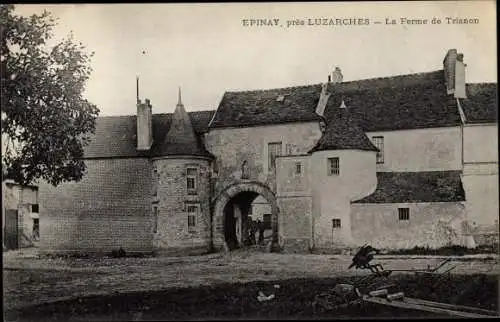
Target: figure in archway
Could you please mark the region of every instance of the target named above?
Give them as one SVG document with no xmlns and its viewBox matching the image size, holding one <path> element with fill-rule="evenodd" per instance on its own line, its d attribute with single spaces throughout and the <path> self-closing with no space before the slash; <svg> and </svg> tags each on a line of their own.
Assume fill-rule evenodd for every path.
<svg viewBox="0 0 500 322">
<path fill-rule="evenodd" d="M 246 159 L 245 161 L 243 161 L 241 168 L 241 179 L 249 179 L 248 166 Z"/>
</svg>

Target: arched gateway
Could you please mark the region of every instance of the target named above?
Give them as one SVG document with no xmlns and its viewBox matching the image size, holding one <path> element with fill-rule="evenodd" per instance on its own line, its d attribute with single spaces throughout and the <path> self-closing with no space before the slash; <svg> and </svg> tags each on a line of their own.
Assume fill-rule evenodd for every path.
<svg viewBox="0 0 500 322">
<path fill-rule="evenodd" d="M 268 202 L 271 207 L 272 217 L 271 215 L 272 239 L 271 251 L 276 251 L 279 249 L 278 234 L 278 219 L 279 211 L 274 193 L 263 183 L 256 181 L 247 181 L 232 184 L 225 188 L 217 197 L 214 202 L 212 228 L 212 240 L 214 252 L 232 248 L 228 244 L 228 238 L 230 238 L 231 230 L 234 230 L 234 225 L 230 225 L 231 221 L 228 212 L 228 207 L 236 204 L 240 206 L 248 212 L 248 208 L 253 200 L 260 195 Z"/>
</svg>

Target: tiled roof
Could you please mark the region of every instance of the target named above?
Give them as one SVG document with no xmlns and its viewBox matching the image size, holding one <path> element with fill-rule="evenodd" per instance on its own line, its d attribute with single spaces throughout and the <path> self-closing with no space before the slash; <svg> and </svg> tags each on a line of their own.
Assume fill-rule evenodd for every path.
<svg viewBox="0 0 500 322">
<path fill-rule="evenodd" d="M 351 149 L 355 150 L 378 151 L 378 149 L 374 146 L 365 133 L 355 122 L 350 115 L 350 110 L 347 108 L 342 108 L 336 113 L 335 118 L 330 119 L 324 133 L 314 148 L 310 152 L 326 150 L 340 150 Z"/>
<path fill-rule="evenodd" d="M 430 172 L 377 172 L 377 187 L 374 193 L 352 203 L 396 203 L 419 202 L 454 202 L 465 201 L 465 195 L 460 176 L 460 171 L 434 171 Z"/>
<path fill-rule="evenodd" d="M 460 116 L 456 106 L 456 102 L 452 95 L 448 95 L 446 89 L 443 70 L 429 72 L 361 80 L 332 84 L 328 88 L 331 95 L 324 113 L 327 119 L 332 118 L 343 98 L 346 105 L 352 108 L 354 117 L 364 131 L 373 131 L 455 126 L 460 124 Z M 210 127 L 226 127 L 249 126 L 302 121 L 313 121 L 319 119 L 315 112 L 321 91 L 321 84 L 305 86 L 253 91 L 229 92 L 225 93 Z"/>
<path fill-rule="evenodd" d="M 163 142 L 159 142 L 153 150 L 152 148 L 152 155 L 157 156 L 168 156 L 181 155 L 198 156 L 213 157 L 205 148 L 201 142 L 198 134 L 196 134 L 189 115 L 185 110 L 183 104 L 178 104 L 172 118 L 169 130 L 163 140 Z"/>
<path fill-rule="evenodd" d="M 467 84 L 466 90 L 467 90 L 467 99 L 459 99 L 466 118 L 466 123 L 491 123 L 498 122 L 498 108 L 497 87 L 497 83 L 475 83 L 471 84 Z"/>
<path fill-rule="evenodd" d="M 250 126 L 294 122 L 317 121 L 321 119 L 315 112 L 316 107 L 321 90 L 321 85 L 312 85 L 310 86 L 304 86 L 264 90 L 236 92 L 226 92 L 223 96 L 211 125 L 210 128 Z"/>
<path fill-rule="evenodd" d="M 343 99 L 353 117 L 364 131 L 377 131 L 411 129 L 455 126 L 460 125 L 460 117 L 454 97 L 447 94 L 442 70 L 431 72 L 357 81 L 335 84 L 329 86 L 330 97 L 325 110 L 325 116 L 327 120 L 335 118 L 340 109 L 338 107 Z"/>
<path fill-rule="evenodd" d="M 84 158 L 128 157 L 136 157 L 142 154 L 136 150 L 137 141 L 136 134 L 137 123 L 136 125 L 136 115 L 130 115 L 126 116 L 112 116 L 98 117 L 96 121 L 96 129 L 91 141 L 84 149 Z M 169 129 L 172 119 L 172 113 L 167 114 L 153 114 L 153 142 L 152 151 L 160 148 L 157 146 L 163 144 L 165 136 Z M 215 111 L 198 111 L 188 113 L 191 119 L 194 129 L 197 134 L 205 133 L 208 129 L 208 124 Z"/>
</svg>

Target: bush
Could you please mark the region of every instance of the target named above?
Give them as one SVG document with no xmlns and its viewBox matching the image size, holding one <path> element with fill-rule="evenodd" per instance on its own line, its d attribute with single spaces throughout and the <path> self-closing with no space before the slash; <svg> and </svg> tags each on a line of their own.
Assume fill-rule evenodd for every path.
<svg viewBox="0 0 500 322">
<path fill-rule="evenodd" d="M 475 248 L 469 248 L 462 246 L 456 245 L 446 246 L 438 248 L 422 247 L 418 246 L 408 249 L 389 250 L 383 253 L 385 254 L 396 255 L 429 255 L 452 256 L 459 256 L 477 254 L 484 254 L 499 253 L 499 248 L 497 244 L 492 245 L 480 245 Z"/>
<path fill-rule="evenodd" d="M 126 253 L 124 249 L 120 247 L 118 250 L 112 250 L 111 255 L 112 257 L 117 258 L 121 258 L 126 257 Z"/>
</svg>

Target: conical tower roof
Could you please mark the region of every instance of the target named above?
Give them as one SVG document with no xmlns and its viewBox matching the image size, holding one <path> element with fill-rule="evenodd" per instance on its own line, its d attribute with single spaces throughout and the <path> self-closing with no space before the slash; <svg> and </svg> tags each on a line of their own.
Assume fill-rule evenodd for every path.
<svg viewBox="0 0 500 322">
<path fill-rule="evenodd" d="M 185 109 L 181 99 L 180 87 L 178 101 L 174 114 L 172 115 L 172 119 L 169 130 L 166 135 L 163 143 L 156 153 L 159 156 L 172 156 L 179 155 L 213 157 L 205 148 L 193 127 L 189 116 Z"/>
<path fill-rule="evenodd" d="M 345 107 L 345 104 L 342 100 L 342 107 L 337 112 L 334 119 L 333 117 L 327 125 L 324 133 L 314 148 L 310 150 L 310 153 L 317 151 L 330 150 L 348 150 L 346 149 L 354 150 L 377 151 L 378 150 L 369 139 L 365 133 L 356 123 L 351 116 L 347 107 Z"/>
</svg>

